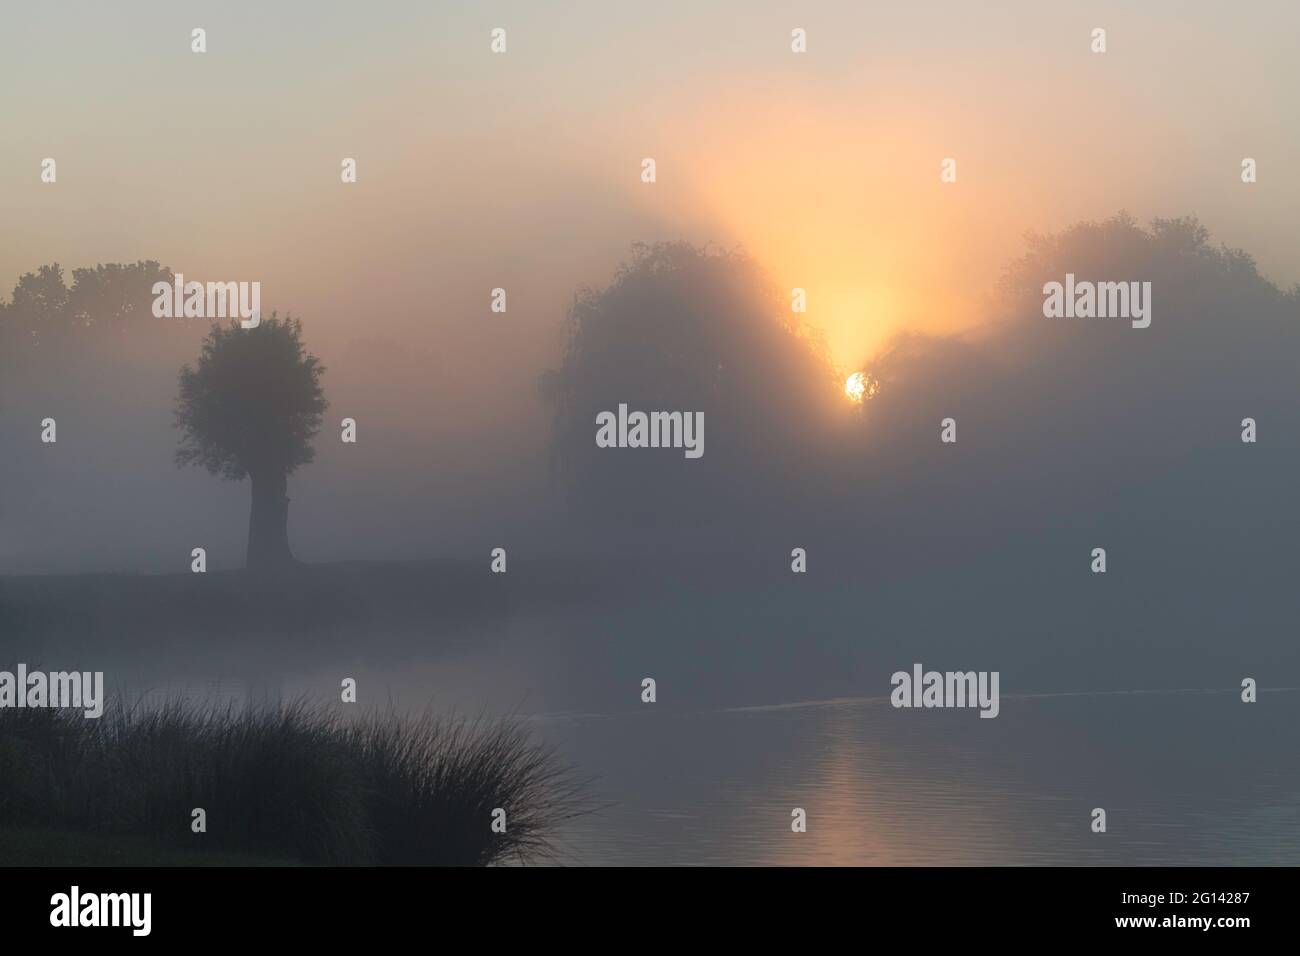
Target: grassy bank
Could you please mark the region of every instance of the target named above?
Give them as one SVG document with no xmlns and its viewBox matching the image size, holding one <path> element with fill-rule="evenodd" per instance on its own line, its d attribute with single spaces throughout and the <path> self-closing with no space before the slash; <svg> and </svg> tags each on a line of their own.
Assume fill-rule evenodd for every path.
<svg viewBox="0 0 1300 956">
<path fill-rule="evenodd" d="M 143 866 L 182 867 L 207 866 L 295 866 L 295 861 L 255 855 L 176 847 L 139 837 L 97 835 L 59 830 L 0 826 L 0 865 L 28 867 Z"/>
<path fill-rule="evenodd" d="M 581 811 L 577 784 L 546 748 L 532 742 L 521 725 L 511 722 L 482 723 L 373 713 L 348 721 L 338 709 L 302 703 L 240 710 L 175 702 L 158 707 L 110 708 L 98 721 L 51 709 L 0 710 L 0 865 L 38 865 L 43 862 L 39 841 L 46 838 L 49 858 L 88 865 L 106 858 L 124 865 L 189 865 L 190 861 L 307 863 L 345 865 L 474 865 L 547 859 L 556 853 L 551 838 L 555 825 Z M 206 832 L 191 831 L 196 807 L 206 811 Z M 492 832 L 493 811 L 505 810 L 505 833 Z"/>
</svg>

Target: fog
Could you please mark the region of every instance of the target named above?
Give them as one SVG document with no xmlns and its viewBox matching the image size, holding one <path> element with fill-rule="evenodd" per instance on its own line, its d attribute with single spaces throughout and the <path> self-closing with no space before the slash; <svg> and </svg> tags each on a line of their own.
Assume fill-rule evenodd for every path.
<svg viewBox="0 0 1300 956">
<path fill-rule="evenodd" d="M 590 862 L 1287 862 L 1300 848 L 1300 767 L 1284 748 L 1300 694 L 1294 547 L 1300 525 L 1300 265 L 1295 252 L 1297 127 L 1296 5 L 1261 4 L 1247 17 L 1189 3 L 1058 5 L 803 5 L 741 1 L 709 4 L 392 4 L 379 13 L 341 5 L 73 4 L 75 17 L 37 5 L 7 15 L 0 106 L 0 664 L 103 672 L 110 700 L 301 701 L 344 720 L 375 706 L 524 718 L 529 737 L 556 746 L 613 814 L 563 831 L 562 844 Z M 890 708 L 891 675 L 917 667 L 999 674 L 998 715 Z M 259 282 L 261 315 L 159 317 L 154 286 Z M 1052 313 L 1052 284 L 1100 290 L 1090 315 Z M 1117 839 L 1094 840 L 1085 812 L 1101 801 L 1115 813 Z M 815 827 L 792 845 L 788 807 L 806 807 Z M 1088 49 L 1095 23 L 1109 31 L 1104 56 Z M 50 801 L 39 785 L 24 797 L 41 815 Z M 807 29 L 807 54 L 790 50 L 792 28 Z M 189 52 L 194 27 L 207 29 L 206 53 Z M 488 46 L 496 27 L 509 32 L 507 53 Z"/>
<path fill-rule="evenodd" d="M 1171 219 L 1147 228 L 1124 216 L 1062 230 L 1007 266 L 982 322 L 964 335 L 899 334 L 861 362 L 880 390 L 858 407 L 844 397 L 841 376 L 810 323 L 791 313 L 762 267 L 744 254 L 679 245 L 626 253 L 627 277 L 610 276 L 574 308 L 588 323 L 574 357 L 564 358 L 576 321 L 557 306 L 550 333 L 525 346 L 497 329 L 514 315 L 484 312 L 456 348 L 428 348 L 422 336 L 380 332 L 319 336 L 309 316 L 304 321 L 305 344 L 327 367 L 321 382 L 329 404 L 311 462 L 291 477 L 290 534 L 303 561 L 451 557 L 480 561 L 496 546 L 526 555 L 637 550 L 728 551 L 741 540 L 780 550 L 817 542 L 878 558 L 871 536 L 891 528 L 890 550 L 935 537 L 984 548 L 1015 534 L 1074 534 L 1085 552 L 1107 536 L 1174 535 L 1211 565 L 1250 535 L 1249 559 L 1266 566 L 1283 559 L 1295 505 L 1284 492 L 1300 443 L 1293 377 L 1297 352 L 1296 298 L 1261 277 L 1247 253 L 1218 250 L 1202 225 Z M 5 533 L 0 566 L 6 573 L 187 570 L 191 548 L 204 546 L 214 569 L 241 567 L 247 526 L 247 485 L 174 466 L 177 372 L 196 357 L 206 321 L 153 318 L 150 294 L 140 284 L 131 318 L 112 328 L 93 296 L 65 335 L 24 348 L 7 337 L 3 403 Z M 1122 319 L 1044 318 L 1042 286 L 1067 274 L 1152 282 L 1152 323 L 1146 329 Z M 706 423 L 704 455 L 695 461 L 672 449 L 597 449 L 596 414 L 623 404 L 634 409 L 702 411 Z M 25 290 L 15 288 L 9 326 L 64 319 L 19 314 Z M 547 398 L 547 377 L 565 376 L 568 404 Z M 955 418 L 957 442 L 939 442 L 940 421 Z M 341 442 L 342 419 L 357 420 L 357 443 Z M 1246 417 L 1258 422 L 1258 443 L 1239 440 Z M 40 441 L 46 417 L 57 421 L 57 443 Z"/>
</svg>

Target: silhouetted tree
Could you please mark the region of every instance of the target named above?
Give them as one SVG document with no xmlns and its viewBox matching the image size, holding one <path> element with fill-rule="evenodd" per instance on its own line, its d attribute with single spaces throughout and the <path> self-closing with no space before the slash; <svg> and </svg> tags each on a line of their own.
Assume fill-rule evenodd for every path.
<svg viewBox="0 0 1300 956">
<path fill-rule="evenodd" d="M 163 267 L 156 261 L 149 260 L 128 264 L 111 263 L 73 270 L 73 283 L 68 292 L 68 307 L 73 327 L 87 327 L 101 332 L 120 333 L 135 324 L 149 323 L 151 329 L 156 329 L 165 321 L 170 328 L 179 324 L 176 319 L 158 320 L 152 314 L 153 286 L 158 281 L 173 282 L 173 275 L 170 269 Z"/>
<path fill-rule="evenodd" d="M 55 262 L 20 276 L 7 305 L 0 304 L 0 339 L 8 349 L 46 352 L 60 344 L 89 342 L 86 334 L 119 333 L 133 326 L 138 330 L 146 328 L 155 335 L 164 328 L 152 314 L 153 286 L 156 281 L 172 282 L 172 271 L 149 259 L 131 264 L 112 263 L 72 270 L 72 286 L 66 285 L 62 266 Z M 170 330 L 193 323 L 172 319 L 165 328 Z"/>
<path fill-rule="evenodd" d="M 852 489 L 862 513 L 907 523 L 918 534 L 964 528 L 968 540 L 1007 533 L 1011 527 L 1045 528 L 1073 520 L 1088 522 L 1119 514 L 1128 522 L 1175 514 L 1188 530 L 1212 520 L 1208 501 L 1240 502 L 1240 520 L 1260 500 L 1265 475 L 1240 465 L 1238 431 L 1245 416 L 1270 423 L 1276 475 L 1300 460 L 1300 409 L 1295 401 L 1295 369 L 1300 366 L 1300 294 L 1280 289 L 1260 274 L 1248 252 L 1214 244 L 1207 229 L 1193 217 L 1155 218 L 1146 227 L 1124 212 L 1100 221 L 1084 221 L 1052 234 L 1029 234 L 1027 252 L 1009 265 L 983 326 L 968 335 L 899 334 L 863 364 L 881 381 L 880 394 L 865 406 L 855 447 L 857 474 L 872 476 Z M 1135 330 L 1128 319 L 1048 318 L 1043 313 L 1045 283 L 1063 281 L 1068 273 L 1081 282 L 1150 282 L 1151 327 Z M 958 421 L 958 444 L 939 442 L 939 422 L 948 416 Z"/>
<path fill-rule="evenodd" d="M 175 457 L 178 466 L 196 464 L 228 480 L 251 479 L 252 498 L 246 565 L 251 569 L 274 569 L 294 563 L 287 537 L 287 478 L 300 466 L 315 459 L 311 440 L 318 431 L 326 405 L 319 379 L 324 370 L 315 357 L 305 353 L 299 320 L 279 320 L 273 315 L 250 330 L 233 323 L 226 327 L 214 324 L 203 343 L 197 367 L 184 366 L 180 372 L 176 424 L 183 432 Z"/>
<path fill-rule="evenodd" d="M 4 313 L 4 328 L 6 345 L 13 348 L 33 347 L 58 340 L 69 330 L 71 324 L 68 309 L 69 291 L 65 283 L 63 269 L 57 262 L 21 276 L 12 293 L 11 299 Z"/>
<path fill-rule="evenodd" d="M 551 456 L 577 510 L 601 522 L 626 522 L 646 528 L 725 522 L 727 514 L 769 509 L 778 501 L 788 511 L 805 490 L 806 457 L 819 439 L 818 430 L 845 403 L 823 340 L 791 311 L 790 299 L 778 291 L 758 264 L 744 252 L 675 242 L 637 245 L 606 288 L 580 291 L 569 314 L 567 342 L 561 366 L 542 375 L 542 393 L 554 412 Z M 681 451 L 653 450 L 613 453 L 595 446 L 596 413 L 616 410 L 621 402 L 631 410 L 704 412 L 706 452 L 699 460 L 685 460 Z"/>
</svg>

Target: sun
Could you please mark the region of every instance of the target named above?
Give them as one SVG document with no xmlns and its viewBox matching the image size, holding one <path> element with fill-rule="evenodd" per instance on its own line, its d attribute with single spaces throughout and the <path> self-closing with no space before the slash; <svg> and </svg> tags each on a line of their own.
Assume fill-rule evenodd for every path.
<svg viewBox="0 0 1300 956">
<path fill-rule="evenodd" d="M 846 397 L 855 404 L 861 404 L 866 400 L 875 396 L 879 387 L 879 382 L 873 378 L 865 371 L 857 371 L 848 376 L 845 382 L 844 389 Z"/>
</svg>

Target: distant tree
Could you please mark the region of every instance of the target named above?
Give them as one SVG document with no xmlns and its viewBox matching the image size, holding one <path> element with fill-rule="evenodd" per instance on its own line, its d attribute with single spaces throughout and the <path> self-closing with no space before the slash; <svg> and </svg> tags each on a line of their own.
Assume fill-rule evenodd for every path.
<svg viewBox="0 0 1300 956">
<path fill-rule="evenodd" d="M 865 362 L 881 383 L 879 395 L 865 406 L 857 439 L 855 472 L 872 477 L 854 490 L 863 512 L 924 526 L 1000 528 L 1049 527 L 1075 514 L 1181 515 L 1189 528 L 1214 520 L 1207 501 L 1258 501 L 1264 473 L 1243 469 L 1224 450 L 1237 437 L 1232 427 L 1249 415 L 1278 429 L 1275 468 L 1300 459 L 1300 418 L 1295 400 L 1295 371 L 1300 365 L 1300 298 L 1264 278 L 1247 252 L 1216 243 L 1195 217 L 1157 218 L 1145 226 L 1122 212 L 1103 220 L 1078 222 L 1055 233 L 1027 235 L 1027 252 L 1010 263 L 980 327 L 964 334 L 928 334 L 904 329 Z M 1079 282 L 1149 282 L 1151 327 L 1136 330 L 1127 319 L 1045 317 L 1045 283 L 1064 281 L 1069 274 Z M 939 423 L 949 416 L 958 422 L 956 447 L 939 442 Z"/>
<path fill-rule="evenodd" d="M 152 314 L 153 286 L 158 281 L 173 282 L 173 275 L 170 269 L 161 266 L 157 261 L 150 260 L 127 264 L 111 263 L 73 270 L 73 283 L 68 292 L 68 308 L 72 325 L 114 333 L 123 331 L 135 323 L 147 322 L 156 328 L 159 322 Z M 175 325 L 176 319 L 167 320 Z"/>
<path fill-rule="evenodd" d="M 606 288 L 581 290 L 568 316 L 567 337 L 561 364 L 541 376 L 541 391 L 553 414 L 552 461 L 576 509 L 601 521 L 612 519 L 649 527 L 722 520 L 725 510 L 770 507 L 775 499 L 786 503 L 803 481 L 802 457 L 817 439 L 818 424 L 832 417 L 835 405 L 845 405 L 824 342 L 792 312 L 789 296 L 778 291 L 758 263 L 742 251 L 675 242 L 637 245 Z M 680 451 L 609 452 L 595 446 L 596 414 L 616 410 L 621 402 L 632 410 L 704 412 L 707 450 L 700 460 L 686 460 Z"/>
<path fill-rule="evenodd" d="M 66 285 L 63 268 L 56 262 L 20 276 L 8 304 L 0 303 L 0 343 L 10 354 L 21 350 L 26 360 L 62 352 L 64 346 L 95 348 L 99 336 L 134 329 L 148 331 L 152 340 L 185 328 L 187 338 L 195 333 L 193 320 L 170 319 L 164 327 L 152 316 L 153 286 L 156 281 L 172 282 L 172 271 L 152 260 L 126 264 L 112 263 L 72 270 L 72 286 Z"/>
<path fill-rule="evenodd" d="M 57 262 L 21 276 L 13 291 L 4 315 L 4 329 L 6 344 L 15 347 L 37 346 L 51 343 L 63 337 L 71 327 L 68 309 L 69 291 L 65 283 L 63 269 Z"/>
<path fill-rule="evenodd" d="M 279 321 L 274 314 L 254 328 L 245 330 L 237 322 L 225 327 L 214 324 L 203 343 L 197 365 L 181 368 L 175 421 L 182 434 L 175 457 L 178 466 L 196 464 L 228 480 L 251 479 L 251 507 L 246 566 L 255 570 L 277 569 L 294 563 L 287 536 L 287 478 L 300 466 L 315 459 L 311 441 L 318 430 L 327 404 L 319 381 L 324 369 L 303 347 L 301 322 L 288 318 Z"/>
</svg>

